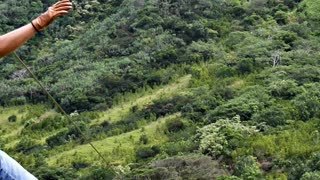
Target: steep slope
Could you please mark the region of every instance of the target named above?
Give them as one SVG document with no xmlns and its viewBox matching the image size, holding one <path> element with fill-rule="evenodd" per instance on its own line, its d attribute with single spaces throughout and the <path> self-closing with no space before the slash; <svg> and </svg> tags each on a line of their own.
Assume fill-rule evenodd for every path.
<svg viewBox="0 0 320 180">
<path fill-rule="evenodd" d="M 317 164 L 319 157 L 320 80 L 319 27 L 317 15 L 318 5 L 312 0 L 251 0 L 197 0 L 185 1 L 139 0 L 109 1 L 100 0 L 96 1 L 75 1 L 75 11 L 67 18 L 61 20 L 44 34 L 39 35 L 19 52 L 62 105 L 70 114 L 87 138 L 83 137 L 65 118 L 51 110 L 50 106 L 42 104 L 46 98 L 24 71 L 9 57 L 1 61 L 0 82 L 0 104 L 6 107 L 0 115 L 1 131 L 0 147 L 4 149 L 41 179 L 110 179 L 114 177 L 122 179 L 184 179 L 219 178 L 226 179 L 318 179 L 320 169 Z M 89 141 L 96 143 L 110 163 L 105 167 L 87 145 Z M 5 1 L 0 3 L 0 9 L 8 17 L 7 5 L 20 5 L 14 1 Z M 12 27 L 8 18 L 2 22 L 7 30 Z M 37 1 L 33 5 L 50 3 Z M 10 13 L 17 15 L 17 8 Z M 29 1 L 21 1 L 26 7 Z M 23 106 L 28 108 L 13 105 L 36 104 Z M 25 10 L 27 16 L 33 13 Z"/>
</svg>

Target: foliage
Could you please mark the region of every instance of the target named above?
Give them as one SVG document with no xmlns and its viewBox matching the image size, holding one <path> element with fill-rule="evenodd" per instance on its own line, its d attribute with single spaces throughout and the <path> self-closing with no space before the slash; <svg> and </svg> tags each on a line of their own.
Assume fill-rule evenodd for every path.
<svg viewBox="0 0 320 180">
<path fill-rule="evenodd" d="M 264 109 L 258 113 L 254 114 L 252 118 L 253 121 L 260 123 L 264 123 L 267 125 L 275 127 L 278 126 L 282 126 L 286 124 L 287 120 L 293 119 L 290 116 L 290 110 L 284 109 L 280 106 L 278 105 L 274 105 L 272 106 Z"/>
<path fill-rule="evenodd" d="M 296 97 L 293 102 L 295 107 L 297 108 L 298 114 L 299 119 L 307 121 L 305 120 L 308 120 L 314 118 L 319 118 L 320 116 L 319 112 L 320 104 L 320 97 L 319 84 L 317 83 L 313 84 L 308 84 L 305 87 L 309 90 L 305 92 Z"/>
<path fill-rule="evenodd" d="M 140 167 L 131 172 L 128 177 L 135 179 L 183 179 L 214 179 L 222 175 L 226 174 L 226 172 L 220 168 L 218 162 L 213 160 L 208 156 L 194 155 L 189 155 L 187 156 L 178 156 L 161 160 L 156 160 L 146 167 Z"/>
<path fill-rule="evenodd" d="M 255 131 L 255 127 L 248 127 L 241 124 L 239 115 L 230 120 L 228 119 L 221 119 L 216 122 L 206 126 L 198 130 L 195 136 L 196 141 L 199 141 L 199 149 L 202 153 L 210 155 L 214 157 L 218 157 L 220 155 L 230 155 L 231 151 L 235 149 L 238 145 L 245 137 L 254 133 Z"/>
<path fill-rule="evenodd" d="M 16 146 L 15 149 L 17 152 L 21 152 L 25 154 L 26 154 L 37 151 L 37 147 L 38 148 L 42 146 L 40 145 L 35 141 L 27 137 L 23 137 Z"/>
<path fill-rule="evenodd" d="M 42 180 L 49 179 L 53 180 L 64 179 L 72 179 L 77 178 L 74 171 L 70 169 L 62 168 L 57 168 L 59 167 L 54 168 L 50 167 L 40 167 L 40 168 L 35 171 L 34 170 L 34 175 L 39 179 L 44 179 Z"/>
<path fill-rule="evenodd" d="M 0 124 L 1 148 L 10 153 L 25 167 L 41 179 L 179 179 L 218 179 L 259 179 L 318 179 L 319 141 L 320 95 L 319 90 L 320 72 L 319 3 L 314 0 L 209 0 L 176 1 L 150 0 L 96 0 L 90 1 L 76 0 L 72 11 L 68 15 L 58 19 L 45 31 L 39 33 L 19 49 L 18 53 L 72 118 L 80 128 L 81 132 L 47 104 L 47 97 L 22 67 L 14 61 L 13 55 L 0 60 L 0 106 Z M 28 23 L 55 1 L 4 0 L 0 2 L 0 35 Z M 127 170 L 119 173 L 107 168 L 98 166 L 99 161 L 88 148 L 88 142 L 93 142 L 112 166 L 124 166 Z M 178 78 L 187 75 L 191 79 L 189 84 L 175 83 Z M 55 162 L 53 157 L 68 157 Z M 189 153 L 196 153 L 197 157 L 188 157 Z M 212 157 L 205 157 L 200 154 L 207 154 Z"/>
<path fill-rule="evenodd" d="M 140 159 L 145 159 L 156 156 L 160 151 L 159 147 L 157 146 L 153 146 L 151 147 L 144 147 L 137 149 L 136 154 L 136 156 Z"/>
<path fill-rule="evenodd" d="M 169 121 L 166 123 L 167 129 L 169 132 L 176 132 L 184 129 L 185 127 L 184 122 L 179 119 L 176 119 Z"/>
<path fill-rule="evenodd" d="M 301 178 L 301 180 L 312 180 L 320 178 L 320 172 L 318 171 L 314 171 L 316 172 L 307 172 L 304 174 L 303 175 Z"/>
<path fill-rule="evenodd" d="M 15 115 L 13 115 L 9 117 L 8 120 L 10 122 L 16 122 L 17 118 L 17 116 Z"/>
<path fill-rule="evenodd" d="M 64 138 L 66 137 L 66 133 L 68 132 L 65 131 L 61 131 L 63 132 L 60 132 L 53 136 L 47 138 L 46 141 L 46 142 L 50 148 L 51 147 L 58 146 L 66 143 L 68 141 Z"/>
<path fill-rule="evenodd" d="M 235 98 L 230 100 L 222 105 L 213 110 L 209 113 L 208 120 L 210 122 L 214 122 L 220 118 L 231 118 L 237 115 L 239 115 L 242 121 L 243 120 L 247 120 L 251 119 L 252 115 L 257 112 L 260 111 L 265 108 L 268 107 L 271 98 L 267 93 L 263 87 L 255 86 L 251 86 L 246 89 L 242 90 L 241 95 Z"/>
<path fill-rule="evenodd" d="M 92 168 L 92 170 L 89 174 L 85 176 L 80 178 L 81 179 L 85 180 L 86 179 L 104 180 L 108 179 L 112 179 L 116 176 L 115 172 L 111 169 L 104 168 L 98 167 L 94 167 L 96 168 Z"/>
<path fill-rule="evenodd" d="M 255 158 L 251 156 L 246 156 L 248 157 L 239 157 L 236 159 L 236 163 L 235 168 L 234 175 L 238 176 L 244 179 L 258 179 L 262 177 L 262 173 L 260 169 L 259 165 Z"/>
</svg>

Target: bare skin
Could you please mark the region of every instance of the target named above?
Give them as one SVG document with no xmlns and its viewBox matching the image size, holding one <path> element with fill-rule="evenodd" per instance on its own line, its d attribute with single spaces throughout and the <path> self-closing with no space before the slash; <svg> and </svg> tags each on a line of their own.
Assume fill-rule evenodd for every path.
<svg viewBox="0 0 320 180">
<path fill-rule="evenodd" d="M 28 40 L 36 34 L 37 32 L 30 23 L 20 28 L 10 32 L 4 35 L 0 36 L 0 58 L 5 56 L 11 53 L 15 50 L 19 48 L 21 46 Z"/>
<path fill-rule="evenodd" d="M 44 29 L 52 22 L 53 22 L 56 17 L 61 16 L 67 14 L 70 9 L 72 9 L 72 3 L 68 0 L 63 0 L 58 2 L 52 6 L 48 8 L 48 10 L 37 18 L 32 21 L 33 25 L 30 23 L 26 25 L 8 33 L 1 36 L 0 37 L 0 58 L 5 56 L 11 53 L 20 47 L 37 33 L 37 31 L 40 31 Z"/>
</svg>

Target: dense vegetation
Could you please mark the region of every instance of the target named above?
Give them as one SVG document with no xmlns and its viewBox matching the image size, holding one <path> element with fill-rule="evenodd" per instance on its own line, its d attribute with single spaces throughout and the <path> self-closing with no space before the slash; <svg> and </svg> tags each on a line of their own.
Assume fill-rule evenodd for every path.
<svg viewBox="0 0 320 180">
<path fill-rule="evenodd" d="M 320 126 L 320 42 L 319 15 L 320 5 L 314 0 L 161 0 L 96 0 L 88 1 L 76 0 L 73 11 L 67 16 L 58 20 L 45 31 L 40 33 L 17 52 L 27 63 L 80 128 L 80 132 L 48 102 L 47 98 L 29 75 L 10 55 L 0 60 L 0 147 L 14 157 L 40 179 L 201 179 L 320 179 L 320 135 L 318 130 Z M 3 34 L 28 22 L 55 1 L 3 0 L 0 4 L 0 33 Z M 93 142 L 107 160 L 107 165 L 93 152 L 87 142 Z"/>
</svg>

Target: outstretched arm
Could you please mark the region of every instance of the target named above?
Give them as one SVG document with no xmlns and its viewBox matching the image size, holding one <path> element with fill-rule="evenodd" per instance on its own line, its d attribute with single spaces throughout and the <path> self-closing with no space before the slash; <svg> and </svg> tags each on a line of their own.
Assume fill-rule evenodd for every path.
<svg viewBox="0 0 320 180">
<path fill-rule="evenodd" d="M 31 23 L 28 24 L 20 28 L 10 32 L 4 35 L 0 36 L 0 58 L 5 56 L 9 54 L 18 48 L 22 45 L 28 40 L 37 32 L 33 27 Z"/>
<path fill-rule="evenodd" d="M 28 40 L 35 35 L 35 33 L 40 31 L 44 29 L 52 22 L 53 22 L 56 17 L 67 14 L 68 12 L 72 7 L 72 3 L 68 0 L 61 0 L 52 6 L 48 8 L 48 10 L 30 23 L 20 28 L 10 32 L 4 35 L 0 36 L 0 58 L 5 56 L 9 54 L 21 46 Z"/>
</svg>

